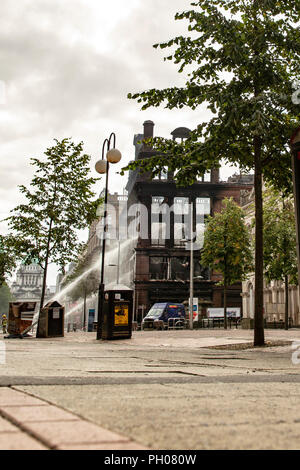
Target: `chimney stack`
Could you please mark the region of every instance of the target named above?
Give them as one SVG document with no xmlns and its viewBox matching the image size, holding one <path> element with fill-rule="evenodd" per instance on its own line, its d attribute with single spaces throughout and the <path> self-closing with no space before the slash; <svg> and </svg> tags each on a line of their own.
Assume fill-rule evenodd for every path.
<svg viewBox="0 0 300 470">
<path fill-rule="evenodd" d="M 144 139 L 152 138 L 153 136 L 154 122 L 153 122 L 150 120 L 146 121 L 145 121 L 143 125 L 144 125 Z"/>
<path fill-rule="evenodd" d="M 214 183 L 219 183 L 220 179 L 219 174 L 219 168 L 213 168 L 211 171 L 211 182 Z"/>
<path fill-rule="evenodd" d="M 154 123 L 150 120 L 148 120 L 143 123 L 144 128 L 144 134 L 143 139 L 148 139 L 153 138 L 154 132 L 153 134 L 154 127 Z M 143 146 L 143 151 L 146 152 L 150 152 L 152 149 L 152 147 L 144 143 Z"/>
</svg>

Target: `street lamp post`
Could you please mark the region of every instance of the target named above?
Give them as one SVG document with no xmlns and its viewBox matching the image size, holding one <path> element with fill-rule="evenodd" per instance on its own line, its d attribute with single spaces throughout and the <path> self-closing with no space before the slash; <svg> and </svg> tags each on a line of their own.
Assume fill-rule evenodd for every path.
<svg viewBox="0 0 300 470">
<path fill-rule="evenodd" d="M 116 278 L 117 280 L 117 287 L 120 283 L 120 240 L 118 240 L 118 257 L 117 264 L 109 264 L 108 266 L 112 267 L 116 267 L 117 269 L 117 274 Z"/>
<path fill-rule="evenodd" d="M 190 207 L 191 212 L 190 223 L 190 308 L 189 323 L 189 327 L 192 331 L 193 327 L 193 308 L 194 288 L 194 255 L 193 248 L 194 250 L 193 241 L 194 220 L 193 213 L 193 202 L 192 200 Z"/>
<path fill-rule="evenodd" d="M 194 293 L 194 279 L 196 279 L 194 276 L 194 248 L 195 250 L 194 241 L 195 237 L 194 236 L 194 204 L 191 200 L 190 207 L 190 216 L 189 220 L 190 224 L 190 237 L 182 240 L 187 243 L 186 248 L 190 248 L 190 266 L 189 289 L 189 303 L 188 301 L 189 309 L 189 329 L 193 330 L 193 315 Z"/>
<path fill-rule="evenodd" d="M 104 298 L 104 291 L 105 287 L 104 282 L 104 265 L 105 259 L 106 237 L 108 227 L 107 226 L 107 217 L 108 187 L 109 165 L 110 163 L 114 164 L 119 162 L 122 156 L 120 151 L 115 148 L 116 142 L 116 137 L 115 133 L 111 133 L 109 139 L 105 139 L 103 143 L 102 150 L 102 159 L 98 161 L 95 166 L 96 171 L 100 174 L 106 174 L 105 192 L 104 207 L 104 225 L 102 247 L 102 253 L 101 266 L 100 279 L 98 301 L 98 313 L 97 336 L 97 340 L 101 339 L 101 332 L 102 314 Z M 106 160 L 104 159 L 104 155 L 105 149 L 107 149 Z M 111 147 L 113 140 L 113 145 L 111 149 Z"/>
<path fill-rule="evenodd" d="M 84 288 L 84 296 L 83 313 L 83 331 L 86 331 L 86 312 L 87 296 L 87 283 L 85 279 Z"/>
</svg>

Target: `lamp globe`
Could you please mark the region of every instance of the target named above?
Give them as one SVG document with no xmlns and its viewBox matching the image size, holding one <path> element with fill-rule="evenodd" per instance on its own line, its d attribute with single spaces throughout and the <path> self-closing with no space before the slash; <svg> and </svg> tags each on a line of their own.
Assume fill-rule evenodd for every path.
<svg viewBox="0 0 300 470">
<path fill-rule="evenodd" d="M 98 160 L 95 165 L 95 167 L 96 171 L 100 174 L 105 174 L 107 171 L 107 161 L 105 160 Z"/>
<path fill-rule="evenodd" d="M 118 149 L 114 148 L 107 152 L 106 157 L 108 161 L 109 162 L 115 164 L 113 163 L 117 163 L 121 160 L 122 156 L 121 153 Z"/>
</svg>

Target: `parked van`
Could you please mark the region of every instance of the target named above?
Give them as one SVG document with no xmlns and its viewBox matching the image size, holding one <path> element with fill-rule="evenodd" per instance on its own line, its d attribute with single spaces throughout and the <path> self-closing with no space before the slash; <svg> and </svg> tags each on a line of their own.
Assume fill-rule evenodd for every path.
<svg viewBox="0 0 300 470">
<path fill-rule="evenodd" d="M 185 309 L 183 304 L 168 302 L 166 303 L 155 303 L 151 308 L 148 313 L 145 317 L 142 322 L 142 329 L 165 329 L 169 326 L 176 327 L 183 327 L 185 318 L 186 318 Z M 175 319 L 173 321 L 169 319 Z"/>
</svg>

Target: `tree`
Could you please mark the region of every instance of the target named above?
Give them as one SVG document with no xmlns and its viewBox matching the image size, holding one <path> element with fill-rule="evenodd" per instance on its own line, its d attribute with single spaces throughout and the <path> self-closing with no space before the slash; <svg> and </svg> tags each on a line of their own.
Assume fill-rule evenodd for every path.
<svg viewBox="0 0 300 470">
<path fill-rule="evenodd" d="M 289 308 L 289 298 L 288 294 L 289 286 L 289 281 L 293 284 L 297 284 L 297 263 L 296 240 L 294 211 L 292 199 L 285 196 L 269 188 L 265 193 L 264 214 L 264 273 L 267 281 L 276 280 L 285 282 L 285 329 L 287 330 L 289 326 L 288 310 Z"/>
<path fill-rule="evenodd" d="M 95 217 L 98 201 L 93 201 L 94 195 L 92 187 L 97 180 L 89 176 L 89 165 L 90 157 L 83 153 L 83 143 L 75 144 L 69 139 L 59 141 L 55 139 L 56 145 L 47 149 L 44 154 L 46 158 L 42 160 L 33 157 L 30 162 L 36 169 L 30 188 L 20 185 L 20 191 L 25 197 L 27 201 L 14 209 L 11 216 L 6 219 L 15 240 L 19 240 L 18 250 L 28 252 L 31 259 L 36 258 L 43 269 L 43 281 L 40 308 L 44 305 L 48 265 L 51 261 L 57 264 L 61 272 L 64 272 L 65 265 L 75 259 L 80 247 L 77 230 L 87 227 Z"/>
<path fill-rule="evenodd" d="M 211 119 L 199 125 L 182 144 L 162 139 L 153 140 L 154 149 L 159 152 L 151 158 L 131 164 L 125 169 L 141 169 L 156 174 L 166 165 L 166 154 L 170 171 L 177 171 L 176 178 L 177 183 L 183 185 L 193 184 L 198 175 L 203 175 L 205 170 L 220 166 L 221 160 L 240 165 L 241 169 L 254 170 L 255 180 L 255 214 L 256 218 L 255 257 L 255 321 L 254 342 L 255 346 L 264 345 L 263 300 L 263 234 L 262 177 L 271 180 L 279 188 L 290 190 L 291 174 L 289 140 L 295 127 L 300 125 L 298 107 L 292 99 L 294 80 L 299 77 L 300 67 L 300 6 L 298 0 L 201 0 L 191 4 L 195 8 L 176 15 L 176 20 L 188 20 L 189 37 L 180 36 L 155 46 L 163 49 L 171 47 L 171 53 L 164 60 L 171 60 L 180 65 L 179 72 L 183 72 L 188 67 L 189 72 L 184 86 L 150 90 L 127 95 L 142 104 L 142 109 L 163 104 L 169 109 L 188 107 L 194 110 L 205 104 L 212 114 Z"/>
<path fill-rule="evenodd" d="M 18 253 L 13 249 L 16 244 L 16 240 L 14 240 L 8 236 L 0 235 L 0 288 L 4 285 L 7 280 L 9 276 L 11 276 L 17 265 Z"/>
<path fill-rule="evenodd" d="M 4 282 L 0 288 L 0 319 L 4 313 L 5 314 L 7 315 L 9 311 L 9 302 L 13 301 L 12 300 L 12 295 L 9 286 L 5 283 Z"/>
<path fill-rule="evenodd" d="M 227 300 L 227 287 L 245 279 L 247 274 L 253 269 L 251 245 L 249 232 L 244 220 L 245 216 L 243 210 L 231 199 L 225 198 L 222 203 L 223 207 L 221 211 L 213 216 L 208 216 L 206 229 L 204 235 L 204 242 L 201 260 L 201 264 L 221 273 L 223 277 L 219 284 L 224 286 L 224 328 L 227 329 L 227 318 L 226 314 Z"/>
</svg>

